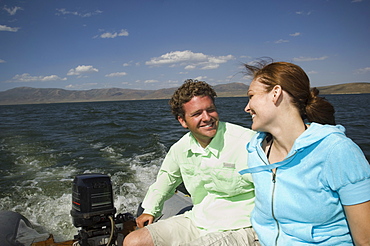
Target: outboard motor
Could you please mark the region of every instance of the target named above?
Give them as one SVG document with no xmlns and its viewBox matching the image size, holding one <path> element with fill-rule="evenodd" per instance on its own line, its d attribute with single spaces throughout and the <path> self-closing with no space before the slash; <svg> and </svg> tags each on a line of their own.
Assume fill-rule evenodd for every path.
<svg viewBox="0 0 370 246">
<path fill-rule="evenodd" d="M 123 239 L 123 235 L 117 231 L 123 228 L 117 228 L 116 225 L 129 221 L 134 221 L 134 217 L 129 213 L 119 214 L 115 218 L 116 209 L 114 205 L 112 187 L 111 181 L 108 175 L 92 173 L 93 174 L 85 174 L 77 175 L 73 181 L 72 194 L 72 207 L 71 214 L 74 226 L 82 228 L 75 237 L 80 246 L 118 245 L 122 245 Z"/>
<path fill-rule="evenodd" d="M 98 228 L 104 226 L 109 221 L 109 217 L 113 217 L 116 212 L 116 210 L 113 204 L 113 196 L 111 180 L 108 175 L 100 174 L 83 174 L 75 177 L 72 189 L 72 208 L 71 212 L 73 223 L 75 227 L 92 228 Z"/>
</svg>

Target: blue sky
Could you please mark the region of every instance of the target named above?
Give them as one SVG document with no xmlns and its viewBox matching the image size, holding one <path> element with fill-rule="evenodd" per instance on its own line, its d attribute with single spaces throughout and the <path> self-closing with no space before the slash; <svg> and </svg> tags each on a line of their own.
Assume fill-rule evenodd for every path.
<svg viewBox="0 0 370 246">
<path fill-rule="evenodd" d="M 184 80 L 189 78 L 203 80 L 213 85 L 237 82 L 249 84 L 250 79 L 243 77 L 241 64 L 249 62 L 261 57 L 270 57 L 277 61 L 285 61 L 292 62 L 302 67 L 310 77 L 312 86 L 320 86 L 354 82 L 370 82 L 370 0 L 364 0 L 213 0 L 31 0 L 0 0 L 0 91 L 23 86 L 39 88 L 59 88 L 73 90 L 82 90 L 100 88 L 156 89 L 176 87 L 182 84 Z"/>
</svg>

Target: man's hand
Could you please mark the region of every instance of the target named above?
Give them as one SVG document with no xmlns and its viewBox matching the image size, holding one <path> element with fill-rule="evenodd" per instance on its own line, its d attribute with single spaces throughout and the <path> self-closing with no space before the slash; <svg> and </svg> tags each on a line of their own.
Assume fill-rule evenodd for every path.
<svg viewBox="0 0 370 246">
<path fill-rule="evenodd" d="M 154 219 L 154 216 L 149 214 L 144 214 L 146 213 L 142 214 L 138 217 L 136 219 L 136 223 L 139 228 L 143 228 L 146 225 L 148 225 L 152 223 L 153 223 Z M 147 221 L 147 224 L 146 223 Z"/>
</svg>

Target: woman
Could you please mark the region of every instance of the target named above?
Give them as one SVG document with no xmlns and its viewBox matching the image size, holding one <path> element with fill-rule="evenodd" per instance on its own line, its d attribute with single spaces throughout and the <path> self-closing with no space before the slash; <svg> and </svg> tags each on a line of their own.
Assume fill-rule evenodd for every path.
<svg viewBox="0 0 370 246">
<path fill-rule="evenodd" d="M 325 245 L 370 245 L 370 166 L 359 147 L 344 134 L 344 128 L 339 125 L 335 126 L 334 109 L 330 103 L 319 96 L 316 88 L 310 89 L 309 79 L 300 67 L 290 63 L 280 62 L 268 64 L 261 62 L 257 66 L 245 65 L 249 74 L 254 76 L 248 91 L 249 103 L 244 110 L 252 115 L 252 129 L 259 131 L 247 146 L 249 154 L 248 169 L 242 170 L 241 174 L 252 173 L 255 184 L 256 202 L 252 217 L 252 224 L 260 239 L 261 245 L 308 245 L 312 244 Z"/>
</svg>

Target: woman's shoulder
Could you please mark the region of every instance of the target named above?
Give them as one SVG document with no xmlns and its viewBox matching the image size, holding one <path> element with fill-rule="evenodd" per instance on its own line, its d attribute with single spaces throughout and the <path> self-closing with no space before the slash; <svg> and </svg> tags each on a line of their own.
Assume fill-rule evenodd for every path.
<svg viewBox="0 0 370 246">
<path fill-rule="evenodd" d="M 329 145 L 333 147 L 335 147 L 341 149 L 353 148 L 354 147 L 358 145 L 353 141 L 353 140 L 346 136 L 344 126 L 340 125 L 320 125 L 316 123 L 314 125 L 313 133 L 317 135 L 321 135 L 324 142 Z"/>
<path fill-rule="evenodd" d="M 300 149 L 305 148 L 314 144 L 327 144 L 327 142 L 332 143 L 329 145 L 334 145 L 338 141 L 346 141 L 350 140 L 346 136 L 344 127 L 340 125 L 324 125 L 316 123 L 311 123 L 306 131 L 302 133 L 300 137 L 295 141 L 295 148 Z"/>
</svg>

